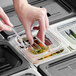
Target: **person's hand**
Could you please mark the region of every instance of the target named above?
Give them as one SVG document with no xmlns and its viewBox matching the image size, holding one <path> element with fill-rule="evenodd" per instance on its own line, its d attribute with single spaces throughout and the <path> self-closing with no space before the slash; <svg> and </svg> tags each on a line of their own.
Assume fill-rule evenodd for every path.
<svg viewBox="0 0 76 76">
<path fill-rule="evenodd" d="M 24 0 L 21 1 L 19 0 L 20 2 L 19 3 L 15 1 L 19 1 L 18 0 L 14 0 L 14 4 L 15 8 L 17 14 L 25 29 L 26 35 L 32 45 L 33 43 L 33 37 L 31 31 L 31 26 L 32 26 L 34 22 L 38 20 L 39 22 L 39 26 L 38 27 L 34 27 L 34 29 L 39 30 L 37 34 L 37 36 L 40 40 L 44 42 L 45 38 L 45 32 L 47 29 L 49 25 L 48 19 L 47 16 L 46 12 L 47 14 L 47 12 L 45 8 L 40 8 L 32 6 L 29 4 L 22 1 L 26 1 Z M 21 5 L 21 3 L 22 3 L 22 4 Z"/>
<path fill-rule="evenodd" d="M 0 8 L 0 31 L 4 30 L 5 31 L 10 31 L 13 30 L 9 27 L 13 27 L 13 26 L 10 21 L 9 19 L 1 7 Z M 6 25 L 7 25 L 7 26 L 6 27 Z"/>
</svg>

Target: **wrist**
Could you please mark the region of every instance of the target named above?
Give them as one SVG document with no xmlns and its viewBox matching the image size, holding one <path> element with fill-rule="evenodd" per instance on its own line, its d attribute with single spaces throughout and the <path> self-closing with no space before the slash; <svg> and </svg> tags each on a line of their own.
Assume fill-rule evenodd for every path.
<svg viewBox="0 0 76 76">
<path fill-rule="evenodd" d="M 18 10 L 22 10 L 24 6 L 25 7 L 29 7 L 27 6 L 29 5 L 27 0 L 13 0 L 15 10 L 17 11 Z"/>
<path fill-rule="evenodd" d="M 28 1 L 26 0 L 13 0 L 14 3 L 23 3 L 28 4 Z"/>
</svg>

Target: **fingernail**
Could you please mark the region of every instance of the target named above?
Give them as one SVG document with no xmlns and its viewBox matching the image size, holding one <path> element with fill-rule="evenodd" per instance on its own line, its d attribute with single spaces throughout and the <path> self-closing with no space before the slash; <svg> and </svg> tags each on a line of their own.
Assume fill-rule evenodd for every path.
<svg viewBox="0 0 76 76">
<path fill-rule="evenodd" d="M 13 25 L 9 20 L 8 22 L 11 27 L 13 27 Z"/>
<path fill-rule="evenodd" d="M 34 42 L 33 41 L 29 42 L 31 43 L 32 46 Z"/>
<path fill-rule="evenodd" d="M 14 24 L 10 23 L 11 27 L 13 27 L 13 25 Z"/>
<path fill-rule="evenodd" d="M 32 46 L 34 42 L 33 39 L 31 39 L 30 43 Z"/>
</svg>

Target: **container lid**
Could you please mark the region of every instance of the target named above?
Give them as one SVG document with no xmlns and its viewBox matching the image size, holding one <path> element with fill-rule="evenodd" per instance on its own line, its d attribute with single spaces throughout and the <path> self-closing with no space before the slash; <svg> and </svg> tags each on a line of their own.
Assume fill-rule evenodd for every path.
<svg viewBox="0 0 76 76">
<path fill-rule="evenodd" d="M 24 58 L 23 57 L 23 56 L 18 53 L 6 40 L 2 40 L 1 42 L 0 40 L 0 76 L 6 76 L 20 71 L 25 69 L 30 68 L 30 65 L 28 61 Z"/>
<path fill-rule="evenodd" d="M 51 76 L 49 75 L 54 76 L 75 76 L 76 74 L 75 70 L 76 72 L 76 52 L 75 52 L 71 54 L 69 54 L 67 55 L 58 59 L 51 61 L 48 62 L 43 64 L 39 65 L 38 70 L 42 75 L 47 76 Z"/>
<path fill-rule="evenodd" d="M 62 35 L 60 36 L 63 36 L 64 39 L 62 40 L 64 40 L 68 43 L 66 44 L 70 44 L 68 45 L 70 46 L 74 49 L 76 49 L 76 18 L 75 18 L 71 19 L 71 22 L 69 19 L 68 22 L 65 23 L 58 26 L 57 27 L 58 32 Z"/>
</svg>

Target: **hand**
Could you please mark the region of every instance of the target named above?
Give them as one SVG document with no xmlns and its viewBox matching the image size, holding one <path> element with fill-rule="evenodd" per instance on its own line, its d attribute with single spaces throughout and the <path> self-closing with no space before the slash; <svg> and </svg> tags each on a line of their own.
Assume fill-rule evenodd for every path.
<svg viewBox="0 0 76 76">
<path fill-rule="evenodd" d="M 26 5 L 24 1 L 21 6 L 21 3 L 22 1 L 18 4 L 13 5 L 15 6 L 15 9 L 19 18 L 23 25 L 24 26 L 27 37 L 32 45 L 33 43 L 33 37 L 31 32 L 31 28 L 34 22 L 38 20 L 39 22 L 39 27 L 34 27 L 34 29 L 39 30 L 37 36 L 40 40 L 44 42 L 45 38 L 45 32 L 47 29 L 49 25 L 49 21 L 48 20 L 46 12 L 47 14 L 47 12 L 45 8 L 40 8 L 32 6 L 31 5 L 27 3 L 26 2 Z M 13 0 L 15 1 L 17 0 Z M 17 3 L 17 2 L 16 1 L 16 3 Z"/>
<path fill-rule="evenodd" d="M 13 30 L 9 27 L 13 27 L 13 26 L 10 21 L 9 19 L 1 7 L 0 8 L 0 19 L 1 17 L 0 26 L 0 31 L 4 30 L 6 31 L 10 31 Z M 7 26 L 6 27 L 6 25 L 7 25 Z"/>
</svg>

